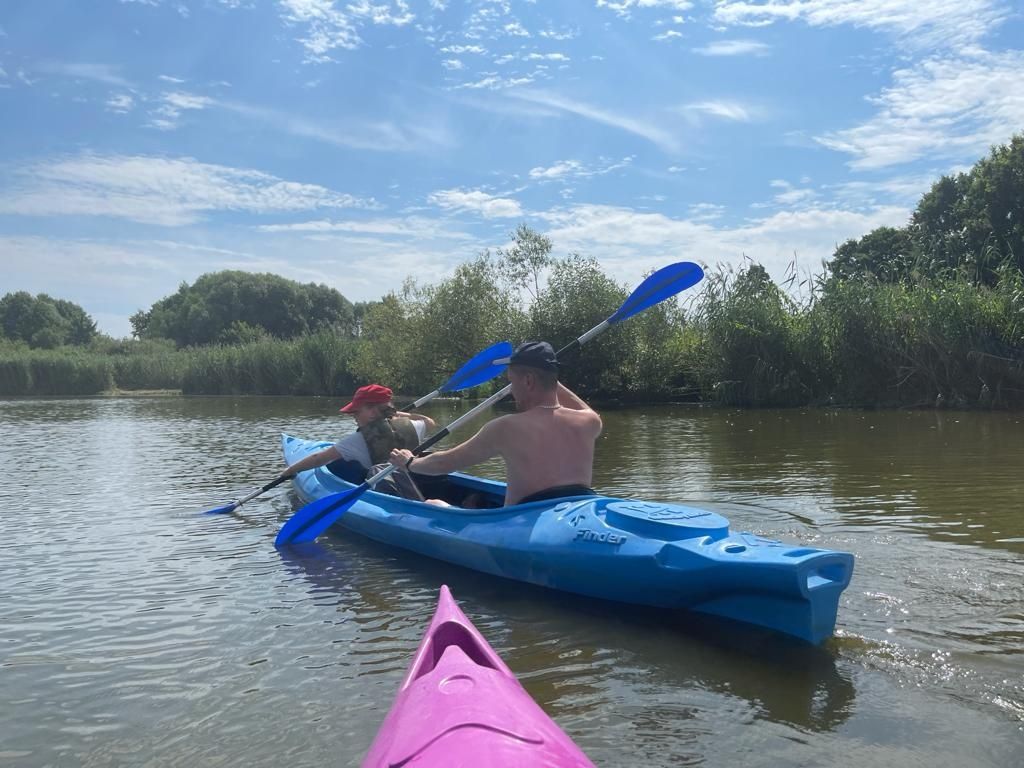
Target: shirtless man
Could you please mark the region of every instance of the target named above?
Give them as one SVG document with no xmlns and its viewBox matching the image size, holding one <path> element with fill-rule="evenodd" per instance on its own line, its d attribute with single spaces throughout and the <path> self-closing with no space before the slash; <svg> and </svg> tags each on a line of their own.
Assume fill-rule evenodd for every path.
<svg viewBox="0 0 1024 768">
<path fill-rule="evenodd" d="M 519 413 L 499 417 L 489 422 L 473 437 L 457 446 L 416 458 L 408 449 L 394 449 L 390 456 L 391 464 L 420 474 L 441 475 L 477 464 L 500 455 L 506 463 L 507 486 L 505 506 L 560 497 L 595 494 L 590 487 L 595 443 L 602 429 L 601 417 L 581 399 L 557 380 L 558 362 L 552 347 L 546 342 L 526 342 L 518 347 L 512 357 L 507 372 Z"/>
</svg>

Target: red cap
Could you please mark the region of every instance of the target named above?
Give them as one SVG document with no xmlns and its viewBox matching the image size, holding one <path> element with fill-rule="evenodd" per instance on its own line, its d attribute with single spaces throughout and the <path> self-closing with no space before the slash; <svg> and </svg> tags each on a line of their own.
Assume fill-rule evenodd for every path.
<svg viewBox="0 0 1024 768">
<path fill-rule="evenodd" d="M 351 402 L 341 408 L 339 412 L 349 413 L 364 405 L 372 405 L 389 403 L 393 397 L 393 393 L 390 388 L 376 384 L 370 384 L 356 390 Z"/>
</svg>

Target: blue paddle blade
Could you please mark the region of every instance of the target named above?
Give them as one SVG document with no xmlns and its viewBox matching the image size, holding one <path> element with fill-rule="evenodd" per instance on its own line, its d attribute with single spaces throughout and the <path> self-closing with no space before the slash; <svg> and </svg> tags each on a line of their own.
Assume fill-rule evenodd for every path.
<svg viewBox="0 0 1024 768">
<path fill-rule="evenodd" d="M 513 352 L 512 343 L 506 340 L 495 344 L 479 353 L 464 365 L 444 384 L 440 388 L 440 392 L 451 392 L 469 388 L 490 380 L 502 373 L 507 368 L 507 362 L 497 364 L 493 361 L 502 359 L 507 360 Z"/>
<path fill-rule="evenodd" d="M 203 514 L 223 514 L 233 512 L 238 506 L 237 502 L 233 502 L 228 504 L 208 510 Z"/>
<path fill-rule="evenodd" d="M 335 522 L 343 513 L 349 509 L 370 486 L 365 482 L 353 489 L 321 498 L 306 505 L 296 512 L 285 524 L 279 532 L 275 540 L 275 546 L 313 541 Z"/>
<path fill-rule="evenodd" d="M 678 262 L 658 270 L 643 281 L 612 316 L 608 318 L 608 323 L 613 324 L 626 319 L 694 285 L 703 278 L 704 272 L 700 266 L 691 262 Z"/>
</svg>

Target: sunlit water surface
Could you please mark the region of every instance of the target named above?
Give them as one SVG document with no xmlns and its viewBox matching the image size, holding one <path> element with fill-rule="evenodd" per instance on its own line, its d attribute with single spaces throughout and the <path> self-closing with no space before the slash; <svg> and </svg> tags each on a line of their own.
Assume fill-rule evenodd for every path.
<svg viewBox="0 0 1024 768">
<path fill-rule="evenodd" d="M 0 764 L 16 766 L 357 766 L 389 706 L 444 583 L 531 693 L 599 766 L 1020 766 L 1024 752 L 1024 416 L 925 412 L 727 411 L 677 406 L 608 411 L 594 481 L 603 493 L 702 505 L 727 516 L 736 530 L 855 553 L 856 574 L 841 603 L 836 637 L 817 649 L 686 619 L 553 593 L 413 556 L 339 531 L 296 553 L 275 551 L 272 538 L 297 504 L 290 492 L 276 490 L 227 517 L 196 514 L 266 483 L 280 467 L 279 432 L 326 439 L 352 430 L 330 400 L 291 398 L 0 400 Z M 441 402 L 428 411 L 442 423 L 455 416 L 457 405 Z M 488 464 L 481 473 L 500 477 L 500 465 Z"/>
</svg>

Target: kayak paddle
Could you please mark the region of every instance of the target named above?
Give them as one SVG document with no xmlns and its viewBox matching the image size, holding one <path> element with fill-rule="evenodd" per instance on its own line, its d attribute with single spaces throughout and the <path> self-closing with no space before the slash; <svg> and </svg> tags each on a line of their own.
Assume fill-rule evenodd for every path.
<svg viewBox="0 0 1024 768">
<path fill-rule="evenodd" d="M 588 342 L 612 326 L 694 285 L 702 279 L 704 274 L 700 266 L 691 262 L 679 262 L 660 269 L 644 280 L 611 316 L 558 351 L 558 357 Z M 367 491 L 394 471 L 394 465 L 383 469 L 353 489 L 323 497 L 304 506 L 287 521 L 275 538 L 275 546 L 313 541 L 357 501 Z M 460 425 L 505 397 L 511 390 L 510 384 L 429 437 L 411 452 L 418 456 L 444 438 Z"/>
<path fill-rule="evenodd" d="M 513 350 L 511 342 L 506 340 L 497 343 L 480 352 L 467 362 L 439 388 L 417 400 L 401 410 L 409 410 L 419 407 L 440 395 L 467 389 L 493 379 L 505 370 Z M 244 497 L 231 503 L 208 510 L 205 514 L 224 514 L 232 512 L 252 499 L 288 480 L 295 478 L 294 474 L 280 477 Z"/>
</svg>

